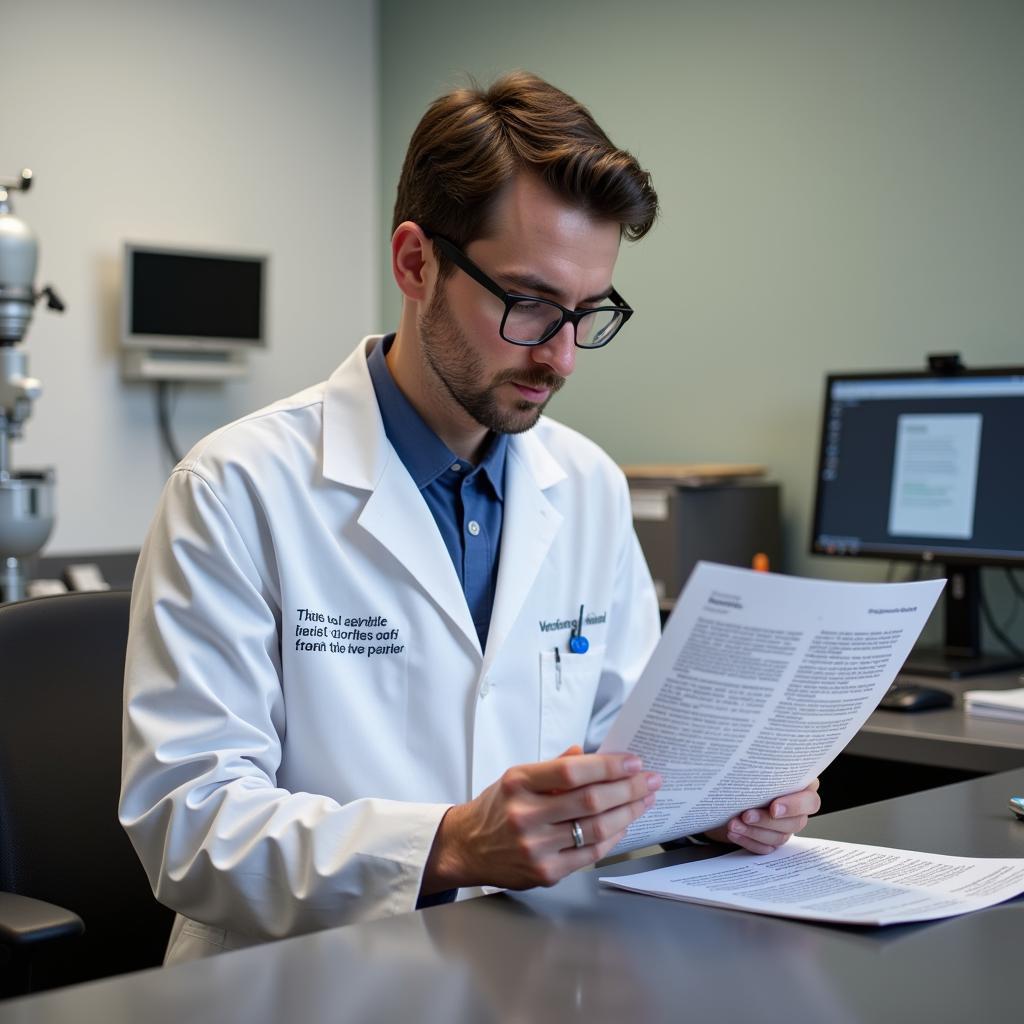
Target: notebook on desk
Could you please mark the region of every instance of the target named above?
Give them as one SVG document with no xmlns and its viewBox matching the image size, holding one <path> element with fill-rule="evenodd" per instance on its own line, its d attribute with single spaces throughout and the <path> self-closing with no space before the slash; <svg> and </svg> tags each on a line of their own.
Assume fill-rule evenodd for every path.
<svg viewBox="0 0 1024 1024">
<path fill-rule="evenodd" d="M 1024 723 L 1024 687 L 1005 690 L 975 690 L 964 692 L 964 706 L 967 713 L 971 715 L 996 718 Z"/>
</svg>

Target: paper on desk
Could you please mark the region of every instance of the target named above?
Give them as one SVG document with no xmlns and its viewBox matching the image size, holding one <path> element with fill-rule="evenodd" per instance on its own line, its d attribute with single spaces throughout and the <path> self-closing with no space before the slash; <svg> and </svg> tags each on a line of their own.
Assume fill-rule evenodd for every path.
<svg viewBox="0 0 1024 1024">
<path fill-rule="evenodd" d="M 630 751 L 642 757 L 645 768 L 658 771 L 665 779 L 654 806 L 630 826 L 613 855 L 724 825 L 731 816 L 805 787 L 838 755 L 874 709 L 902 665 L 940 594 L 944 580 L 891 584 L 843 583 L 762 573 L 701 562 L 694 570 L 638 683 L 620 711 L 600 748 L 601 752 Z"/>
<path fill-rule="evenodd" d="M 1024 687 L 1007 690 L 995 691 L 975 690 L 964 692 L 964 707 L 968 714 L 1020 722 L 1024 723 Z"/>
<path fill-rule="evenodd" d="M 1000 903 L 1024 892 L 1024 858 L 1002 859 L 954 857 L 808 838 L 797 836 L 770 855 L 760 856 L 741 851 L 708 860 L 687 863 L 632 875 L 599 879 L 603 883 L 637 892 L 713 906 L 808 920 L 861 925 L 886 925 L 931 920 L 970 912 Z"/>
</svg>

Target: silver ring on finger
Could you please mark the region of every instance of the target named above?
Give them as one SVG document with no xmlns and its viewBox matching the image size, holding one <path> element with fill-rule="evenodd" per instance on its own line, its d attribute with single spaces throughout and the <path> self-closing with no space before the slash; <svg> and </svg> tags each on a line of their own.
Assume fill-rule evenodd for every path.
<svg viewBox="0 0 1024 1024">
<path fill-rule="evenodd" d="M 582 827 L 578 820 L 574 820 L 571 824 L 571 833 L 574 847 L 578 849 L 584 846 L 585 842 Z"/>
</svg>

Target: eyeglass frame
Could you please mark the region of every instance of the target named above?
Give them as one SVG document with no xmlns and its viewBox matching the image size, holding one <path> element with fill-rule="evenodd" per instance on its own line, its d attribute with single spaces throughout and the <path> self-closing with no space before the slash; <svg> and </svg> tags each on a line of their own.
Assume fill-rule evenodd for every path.
<svg viewBox="0 0 1024 1024">
<path fill-rule="evenodd" d="M 616 336 L 635 311 L 612 286 L 607 297 L 617 304 L 571 310 L 553 300 L 534 295 L 506 291 L 471 260 L 466 253 L 447 238 L 421 227 L 426 237 L 438 245 L 443 253 L 460 269 L 503 302 L 505 307 L 499 327 L 500 336 L 508 343 L 525 347 L 534 347 L 545 343 L 555 336 L 567 322 L 573 323 L 574 332 L 574 345 L 585 350 L 592 350 L 604 347 Z M 537 302 L 552 306 L 561 313 L 555 326 L 539 339 L 534 341 L 522 341 L 507 337 L 504 332 L 507 319 L 514 305 L 520 301 Z M 622 319 L 613 332 L 598 345 L 580 345 L 577 334 L 579 321 L 586 316 L 600 312 L 615 312 L 621 314 Z"/>
</svg>

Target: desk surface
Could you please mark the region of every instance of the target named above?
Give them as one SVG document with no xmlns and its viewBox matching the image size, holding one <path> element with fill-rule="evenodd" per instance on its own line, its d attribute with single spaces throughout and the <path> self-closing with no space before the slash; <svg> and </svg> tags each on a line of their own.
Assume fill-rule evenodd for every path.
<svg viewBox="0 0 1024 1024">
<path fill-rule="evenodd" d="M 962 693 L 975 689 L 1004 689 L 1023 686 L 1019 671 L 958 681 L 906 676 L 900 679 L 948 690 L 956 696 L 956 703 L 952 708 L 911 713 L 876 710 L 846 748 L 846 753 L 937 767 L 952 768 L 982 773 L 999 772 L 1024 767 L 1024 724 L 965 715 L 962 705 Z"/>
<path fill-rule="evenodd" d="M 147 1024 L 310 1021 L 438 1022 L 519 1021 L 537 1022 L 712 1021 L 803 1022 L 948 1021 L 1016 1019 L 1020 1012 L 1020 952 L 1024 923 L 1024 899 L 946 921 L 878 929 L 824 926 L 691 905 L 600 888 L 595 873 L 582 871 L 549 890 L 495 896 L 271 944 L 165 970 L 150 971 L 0 1004 L 0 1024 L 146 1020 Z M 821 817 L 808 830 L 809 835 L 959 855 L 1024 857 L 1024 827 L 1006 811 L 1007 796 L 1024 791 L 1024 769 Z M 622 873 L 712 855 L 713 849 L 693 849 L 615 865 L 605 873 Z"/>
</svg>

